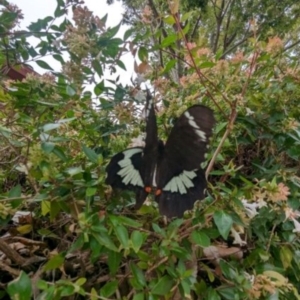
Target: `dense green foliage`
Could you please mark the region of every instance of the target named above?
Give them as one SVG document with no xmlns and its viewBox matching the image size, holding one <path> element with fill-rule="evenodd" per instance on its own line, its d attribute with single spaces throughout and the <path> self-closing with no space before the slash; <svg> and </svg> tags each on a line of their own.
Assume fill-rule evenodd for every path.
<svg viewBox="0 0 300 300">
<path fill-rule="evenodd" d="M 79 1 L 58 1 L 54 14 L 31 24 L 27 31 L 14 31 L 22 13 L 6 1 L 1 1 L 0 24 L 0 63 L 1 67 L 0 88 L 0 252 L 0 298 L 37 299 L 177 299 L 299 299 L 300 281 L 299 199 L 300 175 L 299 169 L 300 149 L 299 107 L 300 87 L 298 15 L 300 5 L 292 1 L 181 1 L 125 1 L 128 21 L 132 12 L 132 27 L 122 38 L 116 37 L 120 27 L 106 28 L 106 17 L 97 18 Z M 153 203 L 145 205 L 138 211 L 133 210 L 134 194 L 127 192 L 113 192 L 104 183 L 106 166 L 112 155 L 126 148 L 143 130 L 139 83 L 125 87 L 118 75 L 118 69 L 127 69 L 122 55 L 128 52 L 134 57 L 136 74 L 149 80 L 154 90 L 161 138 L 166 136 L 176 116 L 192 104 L 201 102 L 214 109 L 217 122 L 208 157 L 209 189 L 207 197 L 182 219 L 164 220 Z M 42 75 L 32 72 L 27 62 L 34 62 L 48 72 Z M 21 82 L 9 76 L 11 70 L 19 74 L 23 69 L 30 70 Z M 108 71 L 116 75 L 116 80 L 104 78 Z M 39 41 L 34 47 L 27 39 L 33 36 Z M 52 57 L 61 67 L 52 66 L 47 57 Z M 21 211 L 30 213 L 18 218 L 15 213 Z"/>
</svg>

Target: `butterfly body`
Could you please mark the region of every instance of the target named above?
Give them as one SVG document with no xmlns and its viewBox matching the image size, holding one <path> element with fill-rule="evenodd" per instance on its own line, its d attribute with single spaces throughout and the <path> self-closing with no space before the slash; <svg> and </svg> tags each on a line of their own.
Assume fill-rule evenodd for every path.
<svg viewBox="0 0 300 300">
<path fill-rule="evenodd" d="M 136 208 L 139 208 L 144 202 L 148 194 L 151 192 L 155 195 L 155 199 L 158 203 L 160 213 L 169 217 L 181 217 L 186 210 L 192 209 L 195 201 L 203 199 L 206 186 L 205 172 L 199 165 L 206 160 L 204 156 L 207 150 L 208 141 L 212 134 L 212 129 L 215 122 L 212 110 L 202 105 L 195 105 L 186 110 L 179 118 L 176 122 L 165 144 L 157 137 L 157 127 L 154 107 L 150 95 L 148 95 L 146 106 L 146 135 L 144 148 L 138 147 L 130 148 L 115 155 L 111 160 L 106 169 L 107 173 L 106 183 L 115 188 L 132 190 L 136 192 Z"/>
</svg>

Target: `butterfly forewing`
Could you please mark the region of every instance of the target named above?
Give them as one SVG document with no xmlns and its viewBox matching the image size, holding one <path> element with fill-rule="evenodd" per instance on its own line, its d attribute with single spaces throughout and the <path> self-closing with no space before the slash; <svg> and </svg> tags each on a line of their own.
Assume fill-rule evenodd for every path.
<svg viewBox="0 0 300 300">
<path fill-rule="evenodd" d="M 110 185 L 114 188 L 125 189 L 136 191 L 136 208 L 139 208 L 144 202 L 148 194 L 148 190 L 147 187 L 152 188 L 153 178 L 156 166 L 158 141 L 157 132 L 157 127 L 154 106 L 150 93 L 148 91 L 147 94 L 145 111 L 146 119 L 146 132 L 145 147 L 141 148 L 137 147 L 128 149 L 115 155 L 111 160 L 106 169 L 107 174 L 106 183 Z"/>
<path fill-rule="evenodd" d="M 205 161 L 205 156 L 210 138 L 212 134 L 212 130 L 215 122 L 212 110 L 210 108 L 200 105 L 195 105 L 184 112 L 179 118 L 172 129 L 168 139 L 166 143 L 163 156 L 160 162 L 158 183 L 160 187 L 165 186 L 174 175 L 179 175 L 184 171 L 191 171 L 200 169 L 200 164 Z"/>
<path fill-rule="evenodd" d="M 201 168 L 200 164 L 205 161 L 205 155 L 209 140 L 212 134 L 212 130 L 215 122 L 212 110 L 202 105 L 195 105 L 184 112 L 179 118 L 175 124 L 166 143 L 163 154 L 160 157 L 158 165 L 159 166 L 156 179 L 158 188 L 161 190 L 161 193 L 156 199 L 159 204 L 160 212 L 168 217 L 177 216 L 182 216 L 185 210 L 192 208 L 195 201 L 203 199 L 206 186 L 206 182 L 204 172 Z"/>
</svg>

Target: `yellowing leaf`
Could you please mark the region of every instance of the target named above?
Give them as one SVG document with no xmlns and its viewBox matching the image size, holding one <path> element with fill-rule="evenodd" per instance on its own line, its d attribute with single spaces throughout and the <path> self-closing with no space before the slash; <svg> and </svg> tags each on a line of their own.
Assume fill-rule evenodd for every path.
<svg viewBox="0 0 300 300">
<path fill-rule="evenodd" d="M 178 13 L 179 7 L 179 0 L 172 0 L 174 1 L 170 1 L 169 4 L 170 10 L 172 14 L 174 14 Z"/>
<path fill-rule="evenodd" d="M 24 235 L 30 233 L 32 230 L 32 226 L 31 224 L 27 224 L 25 225 L 19 226 L 18 225 L 17 230 L 19 233 Z"/>
<path fill-rule="evenodd" d="M 43 202 L 42 200 L 41 206 L 42 214 L 43 216 L 47 215 L 50 211 L 50 207 L 51 207 L 50 201 L 44 200 Z"/>
<path fill-rule="evenodd" d="M 289 267 L 291 266 L 291 262 L 293 258 L 293 253 L 290 249 L 289 247 L 283 246 L 280 250 L 280 258 L 282 263 L 285 270 Z"/>
<path fill-rule="evenodd" d="M 286 284 L 288 281 L 288 279 L 279 273 L 274 271 L 266 271 L 264 272 L 263 273 L 263 274 L 273 279 L 276 279 L 277 283 L 276 284 L 277 286 L 281 286 L 286 285 Z"/>
</svg>

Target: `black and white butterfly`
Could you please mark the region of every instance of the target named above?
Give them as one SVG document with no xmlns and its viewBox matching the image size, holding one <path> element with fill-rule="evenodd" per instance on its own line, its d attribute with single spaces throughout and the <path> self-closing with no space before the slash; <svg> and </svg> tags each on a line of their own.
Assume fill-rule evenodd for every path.
<svg viewBox="0 0 300 300">
<path fill-rule="evenodd" d="M 165 144 L 157 137 L 157 126 L 154 105 L 150 94 L 148 92 L 146 104 L 146 130 L 145 147 L 135 147 L 127 149 L 113 156 L 106 169 L 107 173 L 106 183 L 114 188 L 133 190 L 136 194 L 136 209 L 140 208 L 146 199 L 147 195 L 151 192 L 155 194 L 155 199 L 158 203 L 160 213 L 169 217 L 181 217 L 186 210 L 192 209 L 195 201 L 203 199 L 205 195 L 206 183 L 205 172 L 200 166 L 205 160 L 205 155 L 215 122 L 212 110 L 206 106 L 200 105 L 195 105 L 186 110 L 178 119 L 173 127 Z"/>
</svg>

